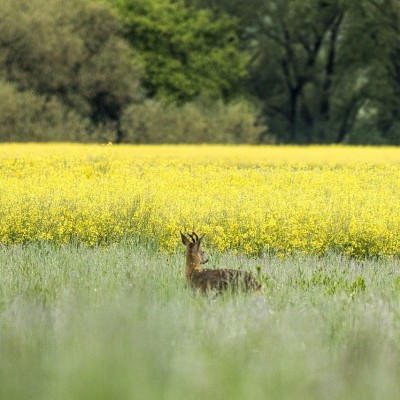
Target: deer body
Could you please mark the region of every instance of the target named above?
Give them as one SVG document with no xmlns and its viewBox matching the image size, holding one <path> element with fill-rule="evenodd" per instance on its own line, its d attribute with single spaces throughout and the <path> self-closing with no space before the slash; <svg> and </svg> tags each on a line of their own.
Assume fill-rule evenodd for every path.
<svg viewBox="0 0 400 400">
<path fill-rule="evenodd" d="M 186 260 L 186 277 L 188 285 L 205 293 L 208 291 L 216 291 L 220 293 L 226 290 L 241 290 L 245 291 L 254 290 L 260 290 L 261 286 L 249 272 L 232 269 L 206 269 L 201 266 L 209 260 L 201 247 L 202 240 L 204 239 L 204 234 L 199 238 L 195 231 L 187 237 L 181 233 L 182 242 L 187 247 Z"/>
</svg>

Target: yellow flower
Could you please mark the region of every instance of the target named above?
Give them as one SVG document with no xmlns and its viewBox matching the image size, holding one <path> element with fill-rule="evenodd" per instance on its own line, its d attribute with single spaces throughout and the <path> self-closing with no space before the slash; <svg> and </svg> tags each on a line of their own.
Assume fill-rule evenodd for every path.
<svg viewBox="0 0 400 400">
<path fill-rule="evenodd" d="M 152 241 L 166 251 L 174 251 L 179 245 L 179 231 L 196 229 L 207 234 L 207 243 L 220 251 L 230 250 L 252 255 L 267 251 L 283 256 L 292 252 L 321 254 L 332 249 L 356 257 L 400 255 L 400 149 L 394 148 L 327 146 L 323 147 L 217 146 L 108 146 L 65 144 L 2 144 L 0 150 L 0 243 L 15 243 L 40 240 L 62 243 L 76 241 L 89 245 L 104 244 L 121 240 Z"/>
</svg>

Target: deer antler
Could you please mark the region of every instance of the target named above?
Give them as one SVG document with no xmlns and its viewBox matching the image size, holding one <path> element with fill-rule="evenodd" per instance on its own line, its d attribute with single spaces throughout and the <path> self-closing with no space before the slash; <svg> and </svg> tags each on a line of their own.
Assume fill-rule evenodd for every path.
<svg viewBox="0 0 400 400">
<path fill-rule="evenodd" d="M 194 232 L 191 233 L 193 234 L 188 234 L 188 235 L 192 240 L 193 243 L 196 243 L 198 241 L 198 237 L 196 233 Z"/>
</svg>

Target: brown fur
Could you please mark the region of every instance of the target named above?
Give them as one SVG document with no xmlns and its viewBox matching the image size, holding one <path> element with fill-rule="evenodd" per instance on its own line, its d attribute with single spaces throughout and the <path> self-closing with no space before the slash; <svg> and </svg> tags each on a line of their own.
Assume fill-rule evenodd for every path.
<svg viewBox="0 0 400 400">
<path fill-rule="evenodd" d="M 181 234 L 182 243 L 186 246 L 187 250 L 186 255 L 186 278 L 188 285 L 205 293 L 208 291 L 216 291 L 220 293 L 227 290 L 241 290 L 245 291 L 254 290 L 260 291 L 261 286 L 251 273 L 234 269 L 205 269 L 201 266 L 209 260 L 201 247 L 202 240 L 205 238 L 203 234 L 200 238 L 194 231 L 192 234 L 188 234 L 189 238 L 182 233 Z"/>
</svg>

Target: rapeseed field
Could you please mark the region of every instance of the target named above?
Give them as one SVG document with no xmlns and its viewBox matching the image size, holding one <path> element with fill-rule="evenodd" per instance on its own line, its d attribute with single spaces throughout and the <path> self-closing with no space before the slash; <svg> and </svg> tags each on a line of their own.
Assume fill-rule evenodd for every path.
<svg viewBox="0 0 400 400">
<path fill-rule="evenodd" d="M 0 244 L 44 241 L 58 243 L 80 243 L 91 246 L 122 241 L 153 243 L 169 253 L 179 247 L 178 235 L 180 230 L 196 230 L 207 234 L 207 245 L 219 251 L 232 251 L 252 255 L 267 252 L 284 256 L 291 253 L 323 254 L 332 251 L 356 257 L 400 255 L 400 148 L 386 148 L 330 146 L 321 147 L 269 146 L 137 146 L 50 144 L 5 144 L 0 146 Z"/>
</svg>

